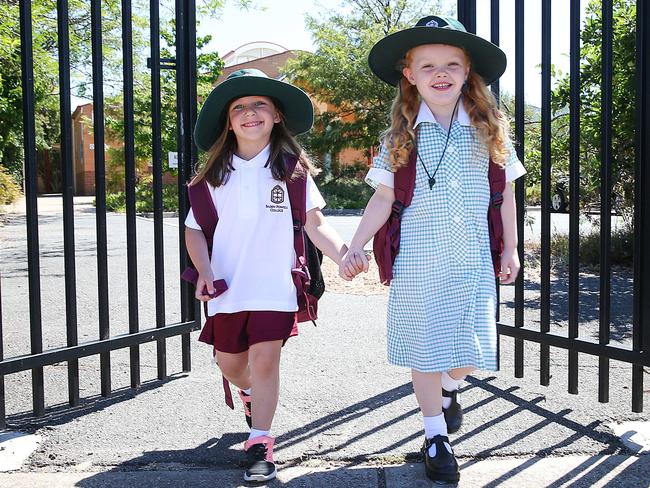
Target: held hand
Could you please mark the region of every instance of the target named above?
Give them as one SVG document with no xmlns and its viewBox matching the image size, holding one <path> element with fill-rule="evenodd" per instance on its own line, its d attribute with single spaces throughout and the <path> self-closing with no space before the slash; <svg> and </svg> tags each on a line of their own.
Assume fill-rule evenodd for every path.
<svg viewBox="0 0 650 488">
<path fill-rule="evenodd" d="M 518 275 L 520 268 L 520 263 L 518 253 L 516 249 L 512 250 L 504 250 L 504 251 L 501 257 L 501 271 L 499 275 L 501 285 L 502 284 L 509 284 L 514 283 Z"/>
<path fill-rule="evenodd" d="M 350 280 L 355 276 L 361 272 L 367 272 L 369 265 L 368 259 L 363 250 L 361 249 L 351 248 L 345 256 L 341 263 L 339 275 L 345 279 Z"/>
<path fill-rule="evenodd" d="M 215 291 L 213 284 L 213 277 L 211 273 L 206 274 L 199 274 L 199 276 L 196 284 L 195 297 L 198 300 L 204 302 L 208 301 L 214 297 Z"/>
</svg>

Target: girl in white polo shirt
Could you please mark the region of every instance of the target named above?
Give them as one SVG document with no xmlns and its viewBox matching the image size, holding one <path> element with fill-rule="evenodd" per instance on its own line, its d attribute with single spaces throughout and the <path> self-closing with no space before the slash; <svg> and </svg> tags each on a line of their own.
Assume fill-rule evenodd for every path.
<svg viewBox="0 0 650 488">
<path fill-rule="evenodd" d="M 273 454 L 274 439 L 269 434 L 279 395 L 279 367 L 281 348 L 289 337 L 297 334 L 296 321 L 297 299 L 291 271 L 295 264 L 292 215 L 286 183 L 290 178 L 282 156 L 289 155 L 297 157 L 296 172 L 307 173 L 306 207 L 307 215 L 305 229 L 309 238 L 323 253 L 339 264 L 347 249 L 339 235 L 325 221 L 321 211 L 325 203 L 310 175 L 314 173 L 314 167 L 293 136 L 308 131 L 313 123 L 313 109 L 309 97 L 301 90 L 287 83 L 272 79 L 259 70 L 245 69 L 233 73 L 210 94 L 200 112 L 194 133 L 197 146 L 208 153 L 207 162 L 199 170 L 191 185 L 206 181 L 219 218 L 214 234 L 212 254 L 210 259 L 205 237 L 191 209 L 185 221 L 187 249 L 199 275 L 196 287 L 196 299 L 208 302 L 208 318 L 199 339 L 214 346 L 216 359 L 225 378 L 239 388 L 251 432 L 244 446 L 247 456 L 246 481 L 266 481 L 276 476 Z M 214 279 L 225 279 L 228 289 L 214 299 L 202 294 L 204 287 L 212 295 Z"/>
</svg>

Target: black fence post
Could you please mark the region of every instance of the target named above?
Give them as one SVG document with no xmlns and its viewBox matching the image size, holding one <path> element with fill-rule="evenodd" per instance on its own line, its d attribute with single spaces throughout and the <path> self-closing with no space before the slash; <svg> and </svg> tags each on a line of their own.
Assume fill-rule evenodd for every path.
<svg viewBox="0 0 650 488">
<path fill-rule="evenodd" d="M 66 340 L 68 346 L 78 345 L 77 291 L 76 286 L 75 238 L 74 227 L 74 188 L 72 126 L 70 92 L 70 65 L 68 0 L 57 0 L 57 7 L 59 73 L 60 95 L 61 158 L 63 191 L 64 254 L 65 281 L 66 323 Z M 69 404 L 75 406 L 79 404 L 79 367 L 78 360 L 73 359 L 68 362 L 68 388 Z"/>
<path fill-rule="evenodd" d="M 643 351 L 646 365 L 650 365 L 650 256 L 648 252 L 650 248 L 650 139 L 648 135 L 650 131 L 650 52 L 650 7 L 647 2 L 639 1 L 636 8 L 637 39 L 636 60 L 637 87 L 636 100 L 636 162 L 634 226 L 635 232 L 634 255 L 634 301 L 633 324 L 633 351 Z M 632 383 L 632 411 L 643 412 L 643 381 L 644 369 L 642 364 L 634 364 Z"/>
<path fill-rule="evenodd" d="M 36 145 L 33 50 L 31 2 L 23 1 L 20 5 L 21 63 L 22 79 L 22 91 L 23 125 L 25 160 L 25 188 L 27 227 L 29 305 L 31 354 L 37 354 L 42 352 L 43 343 L 42 336 L 42 320 L 40 278 L 39 241 L 37 199 L 37 176 Z M 34 367 L 32 372 L 33 410 L 36 416 L 44 415 L 44 394 L 43 367 Z"/>
</svg>

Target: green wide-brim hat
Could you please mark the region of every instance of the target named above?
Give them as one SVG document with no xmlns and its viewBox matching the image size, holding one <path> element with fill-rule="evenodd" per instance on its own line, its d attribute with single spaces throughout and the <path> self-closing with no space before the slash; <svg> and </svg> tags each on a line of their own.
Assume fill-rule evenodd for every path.
<svg viewBox="0 0 650 488">
<path fill-rule="evenodd" d="M 476 35 L 467 32 L 464 26 L 457 19 L 434 16 L 428 16 L 419 20 L 415 26 L 389 35 L 376 43 L 370 51 L 368 62 L 372 71 L 382 80 L 391 85 L 396 86 L 402 77 L 402 68 L 399 64 L 409 50 L 418 46 L 428 44 L 444 44 L 456 46 L 464 49 L 470 57 L 472 70 L 479 74 L 488 85 L 495 81 L 505 72 L 507 61 L 505 53 L 496 45 Z"/>
<path fill-rule="evenodd" d="M 231 102 L 236 99 L 247 96 L 264 96 L 272 98 L 284 116 L 285 125 L 294 136 L 308 131 L 312 127 L 314 114 L 312 103 L 308 95 L 302 90 L 288 83 L 271 78 L 259 69 L 242 69 L 232 73 L 221 83 L 214 88 L 205 101 L 198 116 L 194 131 L 195 143 L 199 149 L 206 151 L 211 147 L 223 131 L 226 118 L 226 112 Z"/>
</svg>

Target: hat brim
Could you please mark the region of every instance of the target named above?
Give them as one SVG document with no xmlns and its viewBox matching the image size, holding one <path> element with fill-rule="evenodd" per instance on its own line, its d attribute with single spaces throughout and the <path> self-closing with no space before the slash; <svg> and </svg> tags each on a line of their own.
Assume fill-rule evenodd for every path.
<svg viewBox="0 0 650 488">
<path fill-rule="evenodd" d="M 274 79 L 255 76 L 241 76 L 224 81 L 215 87 L 205 101 L 198 116 L 194 131 L 195 143 L 199 149 L 206 151 L 212 146 L 224 129 L 225 113 L 230 103 L 235 99 L 247 96 L 266 96 L 272 98 L 281 105 L 277 108 L 283 113 L 287 129 L 294 135 L 301 134 L 310 130 L 313 124 L 314 113 L 312 103 L 308 95 L 300 89 L 290 84 Z"/>
<path fill-rule="evenodd" d="M 444 44 L 456 46 L 465 49 L 468 53 L 471 59 L 472 70 L 479 74 L 488 85 L 495 81 L 505 72 L 507 61 L 505 53 L 496 45 L 474 34 L 452 29 L 421 26 L 407 29 L 392 34 L 378 41 L 370 51 L 368 60 L 371 70 L 382 80 L 391 85 L 396 86 L 402 77 L 402 73 L 398 64 L 410 49 L 424 44 Z"/>
</svg>

